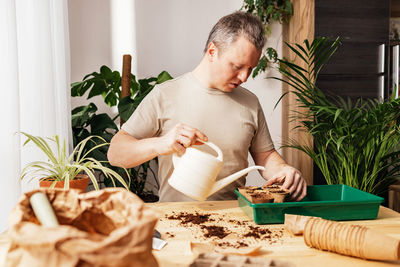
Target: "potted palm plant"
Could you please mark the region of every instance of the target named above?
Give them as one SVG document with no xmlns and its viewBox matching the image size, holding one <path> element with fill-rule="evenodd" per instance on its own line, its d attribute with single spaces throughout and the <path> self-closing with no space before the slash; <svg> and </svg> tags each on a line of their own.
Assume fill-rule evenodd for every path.
<svg viewBox="0 0 400 267">
<path fill-rule="evenodd" d="M 339 47 L 339 40 L 331 41 L 326 38 L 317 38 L 311 42 L 305 40 L 303 45 L 297 44 L 293 45 L 287 44 L 290 50 L 294 52 L 304 64 L 302 67 L 284 59 L 279 60 L 280 70 L 285 79 L 275 78 L 289 84 L 291 88 L 288 93 L 296 94 L 297 103 L 305 109 L 295 114 L 296 118 L 299 118 L 304 130 L 311 134 L 314 140 L 314 146 L 300 144 L 293 141 L 284 146 L 298 149 L 310 156 L 319 168 L 328 184 L 345 184 L 373 194 L 381 194 L 385 192 L 390 184 L 400 178 L 400 98 L 393 97 L 384 101 L 380 99 L 368 100 L 360 99 L 355 104 L 350 100 L 346 100 L 336 96 L 326 96 L 321 89 L 316 86 L 315 82 L 321 69 Z"/>
<path fill-rule="evenodd" d="M 99 191 L 99 186 L 95 176 L 95 171 L 101 172 L 105 177 L 111 179 L 114 184 L 116 178 L 125 188 L 129 189 L 129 185 L 125 181 L 117 172 L 105 166 L 99 161 L 89 156 L 91 152 L 108 144 L 104 139 L 98 136 L 90 136 L 81 141 L 74 149 L 70 155 L 66 155 L 66 149 L 65 140 L 61 141 L 58 134 L 51 138 L 43 138 L 38 136 L 34 136 L 27 133 L 21 132 L 27 139 L 23 145 L 26 145 L 31 142 L 35 144 L 47 157 L 48 161 L 35 161 L 30 163 L 22 170 L 20 178 L 23 179 L 29 178 L 31 180 L 40 176 L 40 187 L 55 187 L 67 189 L 72 188 L 76 188 L 85 191 L 90 179 L 95 189 Z M 85 148 L 88 143 L 92 143 L 90 149 L 85 152 Z M 52 150 L 51 145 L 55 145 Z M 100 141 L 98 144 L 95 140 Z"/>
</svg>

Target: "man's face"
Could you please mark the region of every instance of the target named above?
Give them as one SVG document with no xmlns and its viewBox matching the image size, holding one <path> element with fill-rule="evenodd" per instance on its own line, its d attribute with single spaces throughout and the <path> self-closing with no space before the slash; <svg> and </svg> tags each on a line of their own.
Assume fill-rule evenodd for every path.
<svg viewBox="0 0 400 267">
<path fill-rule="evenodd" d="M 208 51 L 211 61 L 212 80 L 210 84 L 212 88 L 218 89 L 225 92 L 232 92 L 236 87 L 245 82 L 251 73 L 253 68 L 257 66 L 259 59 L 261 55 L 261 51 L 256 49 L 256 47 L 244 37 L 239 37 L 236 41 L 222 51 L 211 44 Z M 214 47 L 215 51 L 210 51 Z"/>
</svg>

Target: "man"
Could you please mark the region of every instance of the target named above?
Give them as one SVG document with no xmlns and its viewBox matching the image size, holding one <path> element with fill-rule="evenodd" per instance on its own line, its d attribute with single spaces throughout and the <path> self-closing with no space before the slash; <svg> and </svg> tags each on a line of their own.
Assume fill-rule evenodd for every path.
<svg viewBox="0 0 400 267">
<path fill-rule="evenodd" d="M 260 172 L 267 184 L 280 183 L 291 191 L 293 200 L 301 200 L 306 195 L 306 184 L 299 171 L 286 163 L 274 149 L 263 112 L 256 96 L 239 85 L 245 82 L 258 62 L 265 42 L 264 26 L 256 16 L 243 12 L 236 12 L 220 19 L 211 31 L 200 63 L 193 71 L 155 87 L 141 103 L 129 119 L 111 141 L 108 157 L 111 164 L 128 168 L 135 166 L 159 156 L 160 201 L 190 201 L 190 199 L 170 186 L 167 181 L 173 171 L 172 158 L 173 153 L 183 154 L 188 146 L 202 144 L 196 139 L 209 140 L 221 148 L 224 159 L 224 165 L 217 178 L 222 178 L 248 166 L 247 160 L 249 150 L 257 166 L 265 166 L 265 171 Z M 245 185 L 245 177 L 231 184 L 209 197 L 211 200 L 235 199 L 234 188 Z M 205 146 L 198 146 L 206 151 Z"/>
</svg>

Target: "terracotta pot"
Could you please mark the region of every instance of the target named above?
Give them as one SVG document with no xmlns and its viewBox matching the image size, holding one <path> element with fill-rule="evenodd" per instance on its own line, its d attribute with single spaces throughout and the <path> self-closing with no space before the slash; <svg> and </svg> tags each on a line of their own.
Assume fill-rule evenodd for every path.
<svg viewBox="0 0 400 267">
<path fill-rule="evenodd" d="M 89 183 L 89 176 L 85 174 L 78 174 L 75 179 L 69 181 L 69 187 L 71 188 L 80 190 L 82 192 L 86 192 L 86 189 Z M 39 184 L 41 188 L 42 187 L 49 187 L 53 184 L 54 180 L 40 180 Z M 56 188 L 64 188 L 64 181 L 57 181 L 55 187 Z"/>
</svg>

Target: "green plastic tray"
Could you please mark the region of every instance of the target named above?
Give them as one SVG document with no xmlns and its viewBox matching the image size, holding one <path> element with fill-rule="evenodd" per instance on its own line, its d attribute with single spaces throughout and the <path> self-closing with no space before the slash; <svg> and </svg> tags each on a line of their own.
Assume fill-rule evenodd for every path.
<svg viewBox="0 0 400 267">
<path fill-rule="evenodd" d="M 380 205 L 384 199 L 369 193 L 344 185 L 316 185 L 307 187 L 307 195 L 302 201 L 298 202 L 270 203 L 254 204 L 249 201 L 237 190 L 234 191 L 238 197 L 239 207 L 257 224 L 271 224 L 284 222 L 284 214 L 294 214 L 321 217 L 325 219 L 334 220 L 352 220 L 375 219 L 378 213 Z"/>
</svg>

